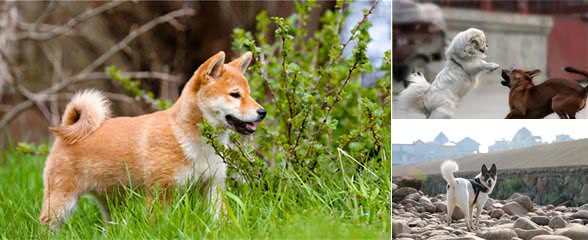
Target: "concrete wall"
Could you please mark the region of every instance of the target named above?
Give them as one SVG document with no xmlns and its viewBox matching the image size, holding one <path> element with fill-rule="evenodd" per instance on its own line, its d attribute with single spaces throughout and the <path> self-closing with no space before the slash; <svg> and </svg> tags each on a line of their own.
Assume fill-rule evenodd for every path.
<svg viewBox="0 0 588 240">
<path fill-rule="evenodd" d="M 588 203 L 588 166 L 575 166 L 573 167 L 539 168 L 531 169 L 499 170 L 497 174 L 498 176 L 498 183 L 490 197 L 497 199 L 506 199 L 515 192 L 526 194 L 536 203 L 542 205 L 555 203 L 557 204 L 568 200 L 570 205 L 580 205 Z M 422 187 L 422 191 L 429 195 L 434 195 L 446 192 L 446 181 L 439 175 L 429 175 Z M 457 177 L 472 178 L 479 173 L 457 173 Z"/>
<path fill-rule="evenodd" d="M 443 12 L 448 28 L 448 38 L 450 39 L 458 33 L 472 27 L 479 28 L 485 32 L 489 47 L 487 61 L 495 62 L 505 68 L 541 69 L 543 73 L 534 79 L 537 84 L 546 79 L 548 66 L 548 36 L 553 25 L 553 19 L 548 16 L 526 15 L 508 13 L 486 12 L 474 10 L 443 8 Z M 463 100 L 461 105 L 454 118 L 504 118 L 508 112 L 508 89 L 500 84 L 500 69 L 492 73 L 481 75 L 479 86 L 468 94 Z M 424 118 L 424 115 L 399 108 L 398 103 L 392 103 L 394 108 L 393 118 Z M 433 74 L 438 72 L 443 68 L 443 63 L 438 63 L 431 66 Z M 578 114 L 578 118 L 587 118 L 586 109 Z M 553 113 L 549 118 L 558 118 Z"/>
</svg>

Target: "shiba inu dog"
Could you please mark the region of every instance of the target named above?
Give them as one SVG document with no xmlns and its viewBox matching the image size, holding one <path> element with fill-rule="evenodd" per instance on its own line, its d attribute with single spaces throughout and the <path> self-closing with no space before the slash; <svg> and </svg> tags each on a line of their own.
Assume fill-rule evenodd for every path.
<svg viewBox="0 0 588 240">
<path fill-rule="evenodd" d="M 247 79 L 243 75 L 253 56 L 249 52 L 225 65 L 225 52 L 220 52 L 210 58 L 199 67 L 185 86 L 180 96 L 170 109 L 134 117 L 123 117 L 109 118 L 109 102 L 99 91 L 89 90 L 76 94 L 66 108 L 63 117 L 61 126 L 50 128 L 56 139 L 48 157 L 44 171 L 44 198 L 40 219 L 41 223 L 49 225 L 53 229 L 57 229 L 74 212 L 79 196 L 85 193 L 93 194 L 97 198 L 104 221 L 109 222 L 109 214 L 105 199 L 111 193 L 126 186 L 149 188 L 155 186 L 165 189 L 181 186 L 197 181 L 207 183 L 210 187 L 209 196 L 215 205 L 217 213 L 222 204 L 217 194 L 224 185 L 227 168 L 226 164 L 204 140 L 197 125 L 205 119 L 215 126 L 223 126 L 242 134 L 251 134 L 255 132 L 258 123 L 265 117 L 266 113 L 262 106 L 252 99 Z M 228 144 L 228 131 L 220 138 L 224 144 Z"/>
<path fill-rule="evenodd" d="M 448 182 L 447 189 L 447 220 L 448 226 L 451 224 L 453 211 L 456 206 L 462 209 L 465 214 L 465 221 L 468 231 L 472 231 L 473 229 L 479 229 L 479 222 L 481 211 L 493 190 L 497 179 L 496 171 L 497 171 L 495 164 L 492 164 L 491 168 L 488 170 L 485 164 L 481 167 L 481 172 L 473 179 L 455 178 L 453 174 L 454 172 L 458 171 L 459 167 L 455 161 L 449 160 L 441 163 L 441 169 L 442 177 Z M 473 209 L 477 207 L 476 216 L 475 228 L 472 225 Z"/>
</svg>

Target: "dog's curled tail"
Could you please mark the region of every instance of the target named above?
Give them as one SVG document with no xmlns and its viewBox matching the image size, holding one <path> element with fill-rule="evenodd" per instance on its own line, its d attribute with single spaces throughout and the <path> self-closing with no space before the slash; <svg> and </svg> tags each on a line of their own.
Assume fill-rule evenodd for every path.
<svg viewBox="0 0 588 240">
<path fill-rule="evenodd" d="M 565 67 L 564 70 L 568 72 L 577 74 L 582 75 L 587 78 L 588 78 L 588 72 L 586 71 L 580 70 L 573 67 L 567 66 L 569 67 Z"/>
<path fill-rule="evenodd" d="M 73 144 L 87 137 L 93 132 L 109 117 L 110 113 L 109 101 L 106 98 L 102 93 L 96 90 L 91 89 L 76 93 L 66 107 L 62 119 L 61 126 L 55 127 L 50 127 L 49 130 L 53 132 L 56 137 L 69 144 Z"/>
<path fill-rule="evenodd" d="M 425 112 L 424 96 L 430 87 L 430 83 L 426 80 L 422 73 L 418 72 L 412 74 L 407 78 L 410 83 L 407 88 L 400 93 L 399 98 L 400 104 L 409 108 L 415 109 L 421 112 Z"/>
<path fill-rule="evenodd" d="M 447 181 L 450 186 L 455 187 L 456 183 L 453 173 L 459 170 L 458 164 L 454 161 L 452 160 L 446 160 L 448 161 L 444 161 L 441 165 L 441 173 L 443 178 Z"/>
</svg>

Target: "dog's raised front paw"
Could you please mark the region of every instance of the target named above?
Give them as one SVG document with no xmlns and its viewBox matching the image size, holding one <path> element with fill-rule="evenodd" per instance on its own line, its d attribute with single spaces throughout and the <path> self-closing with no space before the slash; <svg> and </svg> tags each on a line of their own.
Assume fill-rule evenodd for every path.
<svg viewBox="0 0 588 240">
<path fill-rule="evenodd" d="M 501 66 L 495 63 L 490 63 L 490 72 L 492 72 L 496 70 Z"/>
</svg>

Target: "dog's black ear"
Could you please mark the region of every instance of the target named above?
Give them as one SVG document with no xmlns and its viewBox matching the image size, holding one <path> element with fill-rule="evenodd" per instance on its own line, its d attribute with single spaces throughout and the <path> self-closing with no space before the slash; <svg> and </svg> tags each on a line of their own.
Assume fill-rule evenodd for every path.
<svg viewBox="0 0 588 240">
<path fill-rule="evenodd" d="M 483 174 L 487 172 L 488 172 L 488 170 L 485 164 L 483 164 L 482 169 L 481 169 Z"/>
<path fill-rule="evenodd" d="M 537 69 L 534 70 L 528 71 L 525 72 L 525 74 L 530 78 L 532 78 L 536 76 L 541 73 L 541 70 Z"/>
<path fill-rule="evenodd" d="M 495 176 L 497 169 L 495 164 L 492 164 L 491 169 L 490 167 L 490 172 L 494 174 Z"/>
</svg>

